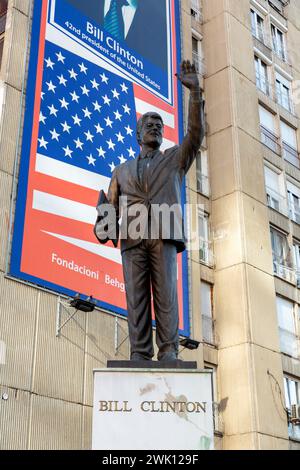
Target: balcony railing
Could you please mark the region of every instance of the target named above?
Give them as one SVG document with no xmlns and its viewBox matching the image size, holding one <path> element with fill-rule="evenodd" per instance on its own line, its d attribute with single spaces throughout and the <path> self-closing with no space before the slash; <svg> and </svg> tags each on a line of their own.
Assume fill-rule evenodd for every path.
<svg viewBox="0 0 300 470">
<path fill-rule="evenodd" d="M 210 196 L 210 184 L 208 176 L 205 175 L 201 173 L 197 173 L 197 191 L 202 194 L 208 197 Z"/>
<path fill-rule="evenodd" d="M 208 344 L 215 345 L 214 325 L 214 321 L 210 316 L 204 315 L 202 313 L 202 333 L 203 341 Z"/>
<path fill-rule="evenodd" d="M 200 262 L 210 267 L 214 267 L 214 257 L 213 252 L 211 248 L 211 242 L 209 242 L 200 238 L 199 242 L 200 246 Z"/>
<path fill-rule="evenodd" d="M 267 200 L 268 206 L 273 209 L 285 215 L 288 215 L 288 209 L 287 202 L 286 198 L 279 193 L 273 189 L 267 186 L 266 185 Z"/>
<path fill-rule="evenodd" d="M 283 153 L 283 158 L 290 163 L 298 168 L 300 168 L 300 163 L 298 151 L 294 148 L 290 146 L 290 145 L 283 141 L 282 147 Z"/>
<path fill-rule="evenodd" d="M 283 264 L 283 262 L 276 259 L 273 254 L 273 266 L 274 274 L 279 277 L 293 284 L 296 284 L 296 273 L 295 269 Z"/>
<path fill-rule="evenodd" d="M 281 156 L 281 148 L 279 144 L 279 138 L 269 130 L 262 125 L 261 126 L 261 140 L 264 145 L 265 145 L 277 154 Z"/>
</svg>

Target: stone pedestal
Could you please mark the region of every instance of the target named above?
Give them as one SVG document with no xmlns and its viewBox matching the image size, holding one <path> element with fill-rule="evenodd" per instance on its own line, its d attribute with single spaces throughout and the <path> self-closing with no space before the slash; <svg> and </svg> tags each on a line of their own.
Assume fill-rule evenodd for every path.
<svg viewBox="0 0 300 470">
<path fill-rule="evenodd" d="M 213 449 L 213 426 L 211 373 L 195 369 L 169 368 L 126 368 L 122 367 L 94 371 L 93 437 L 93 450 L 192 450 Z"/>
</svg>

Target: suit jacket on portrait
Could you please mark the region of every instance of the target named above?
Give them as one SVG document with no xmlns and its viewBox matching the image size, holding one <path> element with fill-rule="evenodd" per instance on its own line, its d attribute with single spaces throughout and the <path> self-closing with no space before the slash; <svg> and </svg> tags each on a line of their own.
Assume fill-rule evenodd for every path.
<svg viewBox="0 0 300 470">
<path fill-rule="evenodd" d="M 132 23 L 125 41 L 128 47 L 142 56 L 148 59 L 151 63 L 164 70 L 167 70 L 167 40 L 166 11 L 162 6 L 164 2 L 161 0 L 139 0 L 137 9 Z M 69 3 L 99 24 L 103 26 L 104 18 L 104 0 L 89 0 L 84 2 L 83 0 L 67 0 Z"/>
</svg>

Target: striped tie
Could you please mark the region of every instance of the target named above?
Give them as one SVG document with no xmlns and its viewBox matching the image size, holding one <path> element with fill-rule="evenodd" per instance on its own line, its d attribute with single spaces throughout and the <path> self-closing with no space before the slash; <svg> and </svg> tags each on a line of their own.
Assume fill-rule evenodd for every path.
<svg viewBox="0 0 300 470">
<path fill-rule="evenodd" d="M 125 36 L 124 31 L 124 21 L 122 13 L 122 7 L 128 2 L 125 0 L 111 0 L 110 8 L 107 14 L 104 19 L 104 28 L 114 37 L 120 40 L 124 40 Z"/>
</svg>

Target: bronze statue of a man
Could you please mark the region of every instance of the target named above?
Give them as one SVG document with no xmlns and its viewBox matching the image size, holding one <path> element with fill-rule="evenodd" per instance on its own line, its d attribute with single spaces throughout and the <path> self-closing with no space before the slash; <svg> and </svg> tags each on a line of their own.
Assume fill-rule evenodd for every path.
<svg viewBox="0 0 300 470">
<path fill-rule="evenodd" d="M 162 153 L 160 147 L 162 143 L 164 126 L 161 116 L 156 113 L 148 113 L 141 117 L 137 125 L 137 139 L 141 149 L 140 155 L 134 160 L 122 164 L 114 170 L 108 192 L 108 200 L 114 207 L 120 220 L 120 231 L 121 235 L 135 219 L 138 215 L 132 209 L 139 205 L 146 209 L 147 228 L 138 237 L 126 231 L 126 236 L 121 236 L 121 249 L 127 303 L 129 334 L 131 349 L 131 360 L 151 360 L 154 354 L 152 337 L 151 294 L 152 290 L 156 324 L 156 340 L 159 351 L 158 361 L 169 361 L 178 359 L 178 311 L 177 288 L 177 253 L 184 251 L 185 245 L 181 210 L 175 210 L 169 232 L 161 229 L 153 208 L 163 205 L 167 207 L 181 207 L 181 192 L 182 180 L 194 161 L 204 136 L 204 107 L 198 77 L 194 66 L 188 61 L 183 61 L 178 79 L 190 90 L 188 123 L 187 132 L 181 145 L 173 147 Z M 155 225 L 157 236 L 153 236 L 153 225 Z M 126 200 L 125 206 L 121 204 L 122 199 Z M 125 207 L 127 212 L 124 218 Z"/>
</svg>

